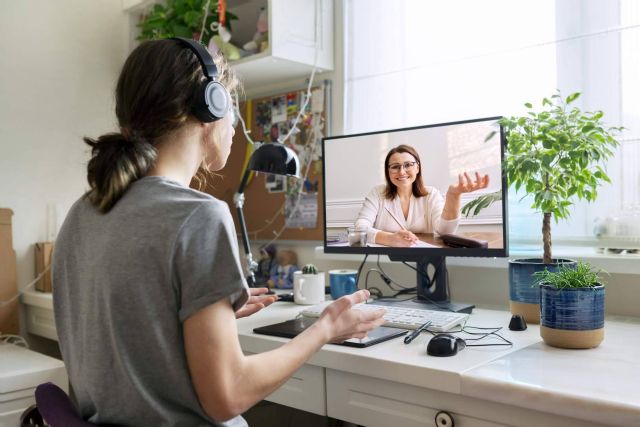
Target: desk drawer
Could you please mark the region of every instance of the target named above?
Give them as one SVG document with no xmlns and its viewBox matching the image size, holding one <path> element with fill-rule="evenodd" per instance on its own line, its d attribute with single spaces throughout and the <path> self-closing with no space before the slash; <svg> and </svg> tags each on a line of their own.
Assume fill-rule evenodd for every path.
<svg viewBox="0 0 640 427">
<path fill-rule="evenodd" d="M 524 408 L 506 405 L 410 385 L 368 377 L 330 369 L 326 369 L 327 407 L 327 416 L 369 427 L 387 427 L 392 426 L 413 427 L 436 426 L 435 415 L 442 410 L 449 414 L 456 427 L 524 426 L 529 427 L 549 426 L 576 427 L 592 427 L 597 425 L 583 421 L 530 410 Z"/>
<path fill-rule="evenodd" d="M 29 333 L 44 337 L 53 340 L 58 341 L 53 310 L 51 309 L 30 305 L 23 305 L 26 309 L 26 328 Z"/>
<path fill-rule="evenodd" d="M 307 365 L 303 365 L 292 377 L 277 390 L 265 399 L 272 402 L 323 416 L 327 415 L 326 406 L 325 377 L 325 369 L 317 366 Z"/>
</svg>

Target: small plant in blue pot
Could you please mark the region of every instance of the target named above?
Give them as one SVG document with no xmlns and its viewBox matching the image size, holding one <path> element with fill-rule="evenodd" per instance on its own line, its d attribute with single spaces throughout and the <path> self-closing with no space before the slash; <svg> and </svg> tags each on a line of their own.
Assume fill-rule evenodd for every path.
<svg viewBox="0 0 640 427">
<path fill-rule="evenodd" d="M 541 293 L 540 306 L 540 334 L 546 344 L 556 347 L 580 349 L 597 347 L 604 339 L 605 286 L 600 276 L 601 270 L 595 271 L 589 263 L 580 262 L 573 268 L 562 266 L 555 271 L 546 270 L 534 273 L 536 284 L 540 286 Z"/>
</svg>

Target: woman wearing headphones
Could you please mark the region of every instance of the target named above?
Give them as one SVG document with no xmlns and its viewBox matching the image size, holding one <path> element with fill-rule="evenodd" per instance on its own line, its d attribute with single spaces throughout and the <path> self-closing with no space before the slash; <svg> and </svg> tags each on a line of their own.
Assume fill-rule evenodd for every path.
<svg viewBox="0 0 640 427">
<path fill-rule="evenodd" d="M 277 350 L 250 356 L 242 355 L 234 319 L 254 313 L 274 301 L 274 297 L 262 295 L 267 289 L 247 289 L 239 259 L 236 232 L 227 204 L 188 186 L 200 170 L 219 170 L 225 166 L 233 136 L 230 92 L 236 88 L 236 81 L 222 61 L 214 61 L 203 47 L 188 39 L 145 41 L 131 53 L 124 65 L 116 87 L 116 114 L 121 131 L 85 140 L 93 149 L 87 172 L 90 190 L 73 205 L 57 238 L 53 262 L 54 304 L 59 343 L 82 416 L 93 423 L 151 426 L 246 426 L 240 414 L 278 388 L 325 343 L 361 336 L 382 323 L 382 311 L 370 314 L 350 309 L 353 304 L 366 300 L 368 293 L 363 290 L 332 303 L 313 326 Z"/>
</svg>

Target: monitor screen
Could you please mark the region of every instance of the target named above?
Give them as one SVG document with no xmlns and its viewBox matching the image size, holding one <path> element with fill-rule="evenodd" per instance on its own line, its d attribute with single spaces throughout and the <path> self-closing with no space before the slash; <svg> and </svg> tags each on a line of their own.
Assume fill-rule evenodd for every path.
<svg viewBox="0 0 640 427">
<path fill-rule="evenodd" d="M 351 135 L 323 138 L 324 196 L 324 249 L 326 253 L 376 254 L 392 255 L 397 259 L 419 260 L 423 257 L 446 256 L 477 256 L 494 257 L 507 255 L 507 187 L 502 165 L 505 146 L 504 131 L 498 123 L 499 117 L 487 118 Z M 472 207 L 465 216 L 462 208 L 471 203 Z"/>
</svg>

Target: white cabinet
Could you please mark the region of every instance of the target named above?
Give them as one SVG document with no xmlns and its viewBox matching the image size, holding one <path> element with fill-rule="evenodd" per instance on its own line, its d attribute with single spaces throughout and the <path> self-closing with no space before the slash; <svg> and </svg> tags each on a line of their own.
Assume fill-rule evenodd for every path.
<svg viewBox="0 0 640 427">
<path fill-rule="evenodd" d="M 40 383 L 51 382 L 57 385 L 65 391 L 68 391 L 68 379 L 65 367 L 62 361 L 10 344 L 0 344 L 0 426 L 18 426 L 20 417 L 24 410 L 35 403 L 35 389 Z"/>
<path fill-rule="evenodd" d="M 548 426 L 577 427 L 590 427 L 598 425 L 584 421 L 545 413 L 434 390 L 428 388 L 418 387 L 330 369 L 326 369 L 327 407 L 327 416 L 369 427 L 386 427 L 391 426 L 418 427 L 435 426 L 435 415 L 443 411 L 444 417 L 439 421 L 438 426 L 453 425 L 471 427 L 519 426 L 526 427 Z M 447 423 L 450 419 L 454 424 Z"/>
<path fill-rule="evenodd" d="M 326 410 L 325 369 L 320 367 L 311 365 L 303 365 L 300 369 L 293 374 L 283 385 L 265 399 L 269 401 L 313 413 L 318 415 L 325 416 Z"/>
<path fill-rule="evenodd" d="M 232 43 L 239 47 L 250 40 L 255 32 L 258 13 L 263 6 L 268 10 L 269 41 L 266 51 L 231 62 L 232 67 L 241 78 L 247 92 L 253 91 L 256 87 L 303 78 L 310 75 L 315 63 L 318 72 L 333 70 L 334 65 L 333 48 L 333 0 L 228 0 L 227 5 L 228 10 L 238 16 L 238 20 L 232 21 Z M 135 24 L 144 10 L 158 1 L 150 0 L 123 0 L 123 10 L 131 14 L 131 40 L 134 41 L 137 35 Z"/>
</svg>

